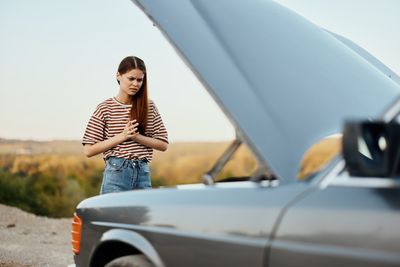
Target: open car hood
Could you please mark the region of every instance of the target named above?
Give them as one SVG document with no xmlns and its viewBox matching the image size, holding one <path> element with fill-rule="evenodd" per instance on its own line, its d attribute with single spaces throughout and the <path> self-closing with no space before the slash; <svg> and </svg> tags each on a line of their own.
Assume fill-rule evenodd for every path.
<svg viewBox="0 0 400 267">
<path fill-rule="evenodd" d="M 265 0 L 240 1 L 222 0 L 183 1 L 179 0 L 133 0 L 150 18 L 160 29 L 217 102 L 237 129 L 239 134 L 258 157 L 261 163 L 266 165 L 283 181 L 290 181 L 296 178 L 303 154 L 314 143 L 329 135 L 341 132 L 342 125 L 345 119 L 377 117 L 399 96 L 400 88 L 397 80 L 391 78 L 393 73 L 373 57 L 350 41 L 328 32 L 313 24 L 299 15 L 274 2 Z"/>
</svg>

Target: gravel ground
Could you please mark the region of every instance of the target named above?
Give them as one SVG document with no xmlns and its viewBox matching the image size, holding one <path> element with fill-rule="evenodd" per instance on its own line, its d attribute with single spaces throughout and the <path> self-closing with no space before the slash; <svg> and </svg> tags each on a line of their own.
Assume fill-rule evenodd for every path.
<svg viewBox="0 0 400 267">
<path fill-rule="evenodd" d="M 24 212 L 17 208 L 7 206 L 0 204 L 0 267 L 65 267 L 69 264 L 73 264 L 73 258 L 70 241 L 71 224 L 72 219 L 68 218 L 64 219 L 55 219 L 37 216 Z"/>
</svg>

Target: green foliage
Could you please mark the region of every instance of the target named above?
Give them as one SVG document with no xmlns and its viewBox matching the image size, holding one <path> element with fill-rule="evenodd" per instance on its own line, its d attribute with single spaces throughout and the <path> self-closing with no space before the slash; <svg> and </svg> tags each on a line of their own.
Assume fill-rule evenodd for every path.
<svg viewBox="0 0 400 267">
<path fill-rule="evenodd" d="M 101 179 L 102 165 L 97 163 L 96 160 L 92 161 L 86 162 L 82 156 L 72 155 L 0 155 L 0 202 L 9 205 L 16 206 L 26 211 L 45 216 L 56 217 L 71 217 L 77 204 L 83 199 L 97 194 Z"/>
<path fill-rule="evenodd" d="M 17 206 L 29 212 L 33 212 L 30 207 L 31 201 L 28 196 L 26 190 L 27 192 L 27 179 L 19 175 L 14 175 L 1 169 L 0 170 L 0 202 L 3 203 L 14 206 Z"/>
<path fill-rule="evenodd" d="M 70 217 L 74 210 L 76 205 L 85 197 L 76 180 L 55 179 L 48 176 L 36 174 L 32 176 L 24 176 L 20 174 L 13 174 L 4 170 L 0 170 L 0 202 L 9 205 L 18 207 L 26 211 L 40 215 L 55 217 Z"/>
</svg>

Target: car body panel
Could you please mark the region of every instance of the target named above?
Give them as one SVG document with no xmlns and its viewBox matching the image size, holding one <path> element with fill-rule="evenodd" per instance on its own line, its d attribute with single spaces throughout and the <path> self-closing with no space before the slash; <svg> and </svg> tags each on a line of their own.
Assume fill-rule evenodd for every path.
<svg viewBox="0 0 400 267">
<path fill-rule="evenodd" d="M 398 228 L 400 221 L 400 187 L 376 187 L 368 183 L 368 178 L 364 178 L 366 186 L 346 184 L 336 185 L 332 184 L 326 188 L 319 188 L 309 194 L 289 208 L 280 225 L 272 245 L 270 266 L 292 266 L 301 261 L 303 266 L 400 266 L 400 232 Z"/>
<path fill-rule="evenodd" d="M 198 1 L 182 1 L 176 0 L 164 1 L 134 0 L 158 26 L 175 47 L 225 112 L 262 163 L 268 166 L 282 182 L 295 180 L 302 156 L 312 144 L 329 135 L 340 132 L 344 118 L 362 118 L 378 116 L 399 94 L 400 88 L 398 84 L 342 41 L 288 9 L 272 1 L 259 0 L 249 1 L 212 0 Z"/>
<path fill-rule="evenodd" d="M 209 187 L 202 189 L 165 189 L 109 194 L 88 199 L 80 203 L 77 209 L 79 215 L 86 224 L 83 230 L 85 236 L 92 236 L 87 240 L 82 240 L 82 251 L 93 251 L 89 244 L 95 247 L 101 243 L 102 233 L 106 233 L 110 229 L 127 229 L 141 235 L 144 239 L 149 240 L 166 266 L 174 266 L 178 264 L 182 266 L 221 266 L 229 263 L 229 266 L 242 266 L 249 262 L 253 266 L 260 266 L 264 264 L 266 250 L 279 215 L 284 206 L 308 189 L 305 183 L 282 187 L 263 187 L 249 181 L 256 186 L 241 188 L 221 188 Z"/>
<path fill-rule="evenodd" d="M 325 31 L 327 31 L 344 44 L 362 57 L 379 70 L 385 75 L 391 79 L 391 80 L 400 85 L 400 77 L 392 70 L 372 55 L 367 51 L 352 41 L 336 33 L 331 32 L 325 29 Z"/>
</svg>

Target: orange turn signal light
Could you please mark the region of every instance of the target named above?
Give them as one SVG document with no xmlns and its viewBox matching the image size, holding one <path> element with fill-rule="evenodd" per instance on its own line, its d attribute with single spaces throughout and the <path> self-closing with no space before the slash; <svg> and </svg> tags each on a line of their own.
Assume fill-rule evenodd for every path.
<svg viewBox="0 0 400 267">
<path fill-rule="evenodd" d="M 82 221 L 80 217 L 75 213 L 73 218 L 71 235 L 72 235 L 71 239 L 72 245 L 72 250 L 75 255 L 79 254 L 80 248 L 81 237 L 82 229 Z"/>
</svg>

